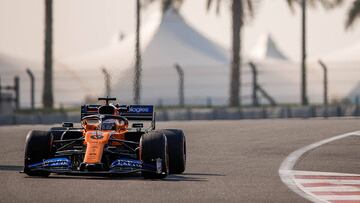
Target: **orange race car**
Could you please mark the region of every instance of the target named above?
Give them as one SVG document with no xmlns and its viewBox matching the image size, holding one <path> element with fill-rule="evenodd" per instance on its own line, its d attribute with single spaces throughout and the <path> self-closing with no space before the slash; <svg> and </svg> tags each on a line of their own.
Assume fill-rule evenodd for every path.
<svg viewBox="0 0 360 203">
<path fill-rule="evenodd" d="M 84 174 L 89 175 L 108 175 L 141 172 L 143 178 L 163 178 L 170 174 L 179 174 L 184 172 L 186 164 L 186 142 L 183 130 L 173 129 L 155 130 L 155 116 L 154 107 L 149 105 L 115 105 L 108 102 L 116 100 L 115 98 L 98 98 L 105 101 L 106 105 L 83 105 L 81 108 L 81 127 L 77 128 L 73 127 L 73 123 L 63 123 L 63 127 L 54 127 L 47 131 L 41 131 L 33 130 L 27 135 L 25 147 L 24 173 L 30 176 L 39 176 L 46 177 L 53 173 L 59 174 L 80 175 Z M 144 126 L 148 123 L 148 127 Z"/>
</svg>

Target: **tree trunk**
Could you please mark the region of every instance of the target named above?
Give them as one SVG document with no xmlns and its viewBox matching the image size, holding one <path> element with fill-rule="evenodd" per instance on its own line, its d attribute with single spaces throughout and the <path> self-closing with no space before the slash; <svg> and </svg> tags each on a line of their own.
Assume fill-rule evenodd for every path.
<svg viewBox="0 0 360 203">
<path fill-rule="evenodd" d="M 141 65 L 141 61 L 140 38 L 141 10 L 140 0 L 137 0 L 136 3 L 136 35 L 135 54 L 136 55 L 135 62 L 135 69 L 134 88 L 134 97 L 133 99 L 135 104 L 140 104 L 140 100 L 141 82 L 141 70 L 142 72 Z"/>
<path fill-rule="evenodd" d="M 53 108 L 53 84 L 52 65 L 52 45 L 53 39 L 52 32 L 53 14 L 52 9 L 53 1 L 51 0 L 45 0 L 45 51 L 44 55 L 45 55 L 44 67 L 43 98 L 43 104 L 44 108 Z"/>
<path fill-rule="evenodd" d="M 302 47 L 301 74 L 301 97 L 302 105 L 308 105 L 307 90 L 307 84 L 306 65 L 306 56 L 307 58 L 306 49 L 306 0 L 302 0 Z"/>
<path fill-rule="evenodd" d="M 243 24 L 242 19 L 243 21 L 243 4 L 242 0 L 233 0 L 232 3 L 232 62 L 231 66 L 230 85 L 230 90 L 229 107 L 241 107 L 241 101 L 240 97 L 241 93 L 241 75 L 240 71 L 241 65 L 241 29 Z"/>
</svg>

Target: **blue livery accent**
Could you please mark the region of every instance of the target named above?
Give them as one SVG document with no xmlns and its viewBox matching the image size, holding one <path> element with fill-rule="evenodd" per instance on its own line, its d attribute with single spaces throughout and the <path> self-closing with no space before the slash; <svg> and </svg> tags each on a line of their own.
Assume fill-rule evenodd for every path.
<svg viewBox="0 0 360 203">
<path fill-rule="evenodd" d="M 142 161 L 138 160 L 126 159 L 119 159 L 115 160 L 111 165 L 110 168 L 122 167 L 135 168 L 141 169 L 142 167 Z"/>
<path fill-rule="evenodd" d="M 71 161 L 67 158 L 50 158 L 52 159 L 47 159 L 42 162 L 37 163 L 29 165 L 28 167 L 30 168 L 43 167 L 51 168 L 52 167 L 63 167 L 67 168 L 71 167 Z"/>
<path fill-rule="evenodd" d="M 135 113 L 139 114 L 144 113 L 153 113 L 153 106 L 147 105 L 130 105 L 128 111 L 128 113 Z"/>
</svg>

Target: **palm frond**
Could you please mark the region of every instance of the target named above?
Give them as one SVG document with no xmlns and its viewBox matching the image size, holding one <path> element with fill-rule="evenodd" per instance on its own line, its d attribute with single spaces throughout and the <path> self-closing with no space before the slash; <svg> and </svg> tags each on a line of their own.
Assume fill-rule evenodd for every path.
<svg viewBox="0 0 360 203">
<path fill-rule="evenodd" d="M 206 5 L 207 3 L 206 7 L 207 11 L 209 11 L 213 2 L 213 0 L 207 0 L 207 1 Z"/>
<path fill-rule="evenodd" d="M 220 10 L 221 2 L 223 0 L 216 0 L 216 6 L 215 4 L 216 9 L 215 7 L 216 11 L 216 14 L 220 14 Z M 213 0 L 207 0 L 207 11 L 211 11 L 210 10 L 215 1 Z"/>
<path fill-rule="evenodd" d="M 346 22 L 346 29 L 349 29 L 360 16 L 360 0 L 356 0 L 356 2 L 355 0 L 352 6 L 348 12 L 348 16 Z"/>
<path fill-rule="evenodd" d="M 252 20 L 255 16 L 257 10 L 262 0 L 246 0 L 242 2 L 246 5 L 243 5 L 244 12 L 243 10 L 244 15 L 244 19 L 243 19 L 245 23 L 246 23 Z"/>
<path fill-rule="evenodd" d="M 255 16 L 256 10 L 258 6 L 262 0 L 242 0 L 242 11 L 240 11 L 244 14 L 243 18 L 244 16 L 243 20 L 247 20 L 251 19 Z M 216 14 L 220 14 L 221 7 L 221 3 L 226 1 L 224 0 L 207 0 L 206 3 L 206 10 L 209 11 L 210 11 L 215 4 Z"/>
<path fill-rule="evenodd" d="M 220 14 L 220 10 L 221 0 L 217 0 L 216 7 L 216 13 L 219 14 Z"/>
<path fill-rule="evenodd" d="M 338 6 L 343 4 L 344 0 L 318 0 L 322 6 L 326 9 L 332 9 Z"/>
<path fill-rule="evenodd" d="M 254 16 L 254 8 L 253 1 L 251 0 L 246 0 L 245 4 L 246 2 L 245 10 L 249 17 L 250 16 L 252 19 Z"/>
<path fill-rule="evenodd" d="M 346 1 L 344 0 L 306 0 L 307 2 L 308 7 L 315 8 L 320 4 L 323 8 L 328 9 L 333 9 L 341 5 Z M 286 0 L 292 12 L 295 12 L 295 4 L 301 5 L 302 0 Z"/>
<path fill-rule="evenodd" d="M 288 5 L 292 12 L 295 12 L 295 5 L 293 5 L 299 3 L 298 0 L 286 0 Z"/>
</svg>

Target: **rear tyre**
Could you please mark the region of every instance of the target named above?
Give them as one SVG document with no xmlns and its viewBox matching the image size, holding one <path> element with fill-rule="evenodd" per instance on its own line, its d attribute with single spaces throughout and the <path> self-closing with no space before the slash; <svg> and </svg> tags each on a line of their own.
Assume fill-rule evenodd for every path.
<svg viewBox="0 0 360 203">
<path fill-rule="evenodd" d="M 142 171 L 142 176 L 147 179 L 160 179 L 164 178 L 169 174 L 169 170 L 168 163 L 169 163 L 168 150 L 167 141 L 165 135 L 161 132 L 155 131 L 144 134 L 141 138 L 140 141 L 140 157 L 144 164 L 147 164 L 152 165 L 156 164 L 156 159 L 160 158 L 162 163 L 161 162 L 162 168 L 162 173 L 159 174 L 155 172 L 151 171 Z"/>
<path fill-rule="evenodd" d="M 51 154 L 52 142 L 53 138 L 50 132 L 42 131 L 35 131 L 35 130 L 29 132 L 26 139 L 25 148 L 24 170 L 24 174 L 25 173 L 30 176 L 35 176 L 48 177 L 51 173 L 47 171 L 32 171 L 29 169 L 29 165 L 41 162 L 45 159 L 46 159 L 50 158 Z"/>
<path fill-rule="evenodd" d="M 165 135 L 167 139 L 169 154 L 169 170 L 170 174 L 180 174 L 184 172 L 185 171 L 186 163 L 186 139 L 182 130 L 174 129 L 165 129 L 161 131 L 165 134 Z"/>
</svg>

